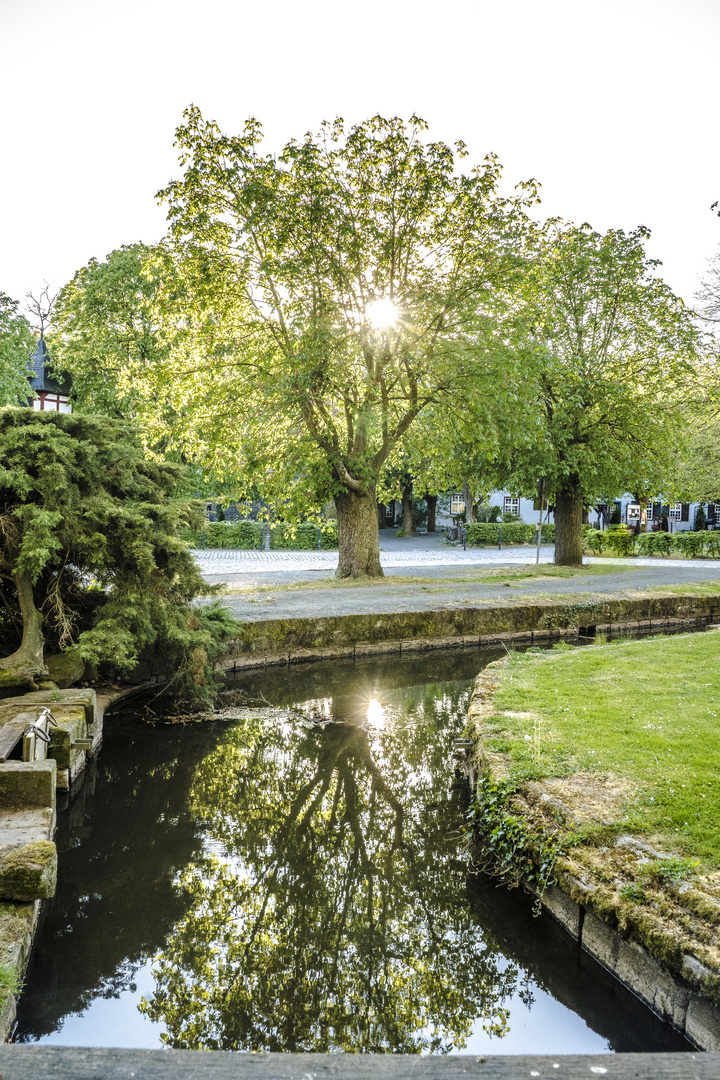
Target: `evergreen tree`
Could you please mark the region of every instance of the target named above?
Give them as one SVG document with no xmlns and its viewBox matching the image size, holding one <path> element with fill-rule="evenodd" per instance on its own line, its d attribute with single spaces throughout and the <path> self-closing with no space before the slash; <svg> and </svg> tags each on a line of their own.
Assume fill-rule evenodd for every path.
<svg viewBox="0 0 720 1080">
<path fill-rule="evenodd" d="M 0 662 L 0 687 L 36 687 L 36 678 L 45 676 L 44 651 L 77 646 L 80 655 L 91 664 L 111 663 L 115 669 L 132 668 L 141 652 L 155 649 L 201 693 L 212 685 L 211 664 L 219 640 L 234 625 L 219 607 L 192 609 L 189 602 L 207 588 L 177 531 L 195 517 L 189 502 L 171 498 L 183 467 L 145 459 L 138 437 L 126 422 L 103 417 L 8 408 L 0 410 L 0 593 L 4 642 L 19 646 Z"/>
</svg>

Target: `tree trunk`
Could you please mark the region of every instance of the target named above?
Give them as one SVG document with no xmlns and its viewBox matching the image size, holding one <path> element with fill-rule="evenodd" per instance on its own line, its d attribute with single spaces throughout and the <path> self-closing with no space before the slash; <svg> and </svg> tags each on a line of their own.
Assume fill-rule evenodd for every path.
<svg viewBox="0 0 720 1080">
<path fill-rule="evenodd" d="M 412 480 L 410 479 L 403 485 L 402 492 L 402 501 L 403 531 L 406 537 L 415 535 L 415 528 L 412 503 L 413 493 Z"/>
<path fill-rule="evenodd" d="M 468 480 L 464 480 L 462 487 L 462 491 L 465 508 L 465 519 L 466 523 L 474 523 L 476 520 L 474 501 L 474 493 Z"/>
<path fill-rule="evenodd" d="M 434 533 L 436 530 L 436 506 L 438 496 L 425 494 L 424 498 L 426 502 L 428 514 L 427 529 L 427 533 Z"/>
<path fill-rule="evenodd" d="M 569 489 L 557 495 L 555 503 L 554 519 L 556 527 L 555 538 L 555 554 L 554 561 L 556 565 L 569 566 L 582 566 L 582 524 L 583 502 L 582 494 L 576 489 Z"/>
<path fill-rule="evenodd" d="M 42 630 L 43 617 L 35 606 L 31 578 L 26 574 L 13 574 L 13 581 L 16 588 L 20 610 L 23 618 L 23 635 L 20 647 L 10 656 L 0 659 L 0 688 L 25 687 L 31 690 L 37 690 L 36 676 L 49 676 L 43 660 L 44 638 Z"/>
<path fill-rule="evenodd" d="M 334 496 L 337 516 L 339 547 L 339 560 L 336 577 L 340 579 L 365 576 L 378 577 L 384 576 L 379 557 L 379 539 L 375 492 L 373 487 L 366 492 L 357 492 L 351 489 L 346 489 Z"/>
</svg>

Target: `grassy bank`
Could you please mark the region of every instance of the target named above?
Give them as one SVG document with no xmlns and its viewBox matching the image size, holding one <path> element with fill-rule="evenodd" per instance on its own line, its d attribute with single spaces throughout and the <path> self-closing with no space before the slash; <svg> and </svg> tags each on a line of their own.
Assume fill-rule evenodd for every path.
<svg viewBox="0 0 720 1080">
<path fill-rule="evenodd" d="M 641 833 L 685 856 L 699 859 L 706 870 L 720 868 L 720 632 L 712 632 L 622 641 L 576 649 L 561 645 L 549 652 L 514 654 L 503 672 L 486 727 L 489 749 L 509 756 L 514 777 L 522 780 L 583 774 L 590 778 L 612 778 L 615 801 L 611 816 L 624 831 Z"/>
<path fill-rule="evenodd" d="M 317 580 L 265 585 L 247 584 L 234 584 L 222 587 L 222 595 L 238 595 L 250 593 L 288 592 L 368 588 L 388 586 L 422 586 L 430 591 L 445 591 L 448 585 L 474 583 L 499 584 L 520 584 L 529 580 L 548 581 L 559 579 L 603 577 L 612 574 L 641 571 L 645 568 L 632 564 L 619 566 L 606 564 L 592 564 L 581 567 L 565 567 L 543 564 L 537 569 L 531 564 L 511 568 L 498 566 L 476 569 L 462 573 L 444 573 L 440 576 L 404 575 L 388 574 L 381 578 L 369 577 L 336 580 L 332 577 L 324 577 Z"/>
</svg>

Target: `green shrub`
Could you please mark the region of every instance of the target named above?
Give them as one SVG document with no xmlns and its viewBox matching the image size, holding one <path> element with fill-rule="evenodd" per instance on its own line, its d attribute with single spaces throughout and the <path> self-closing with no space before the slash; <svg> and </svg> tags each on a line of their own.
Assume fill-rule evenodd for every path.
<svg viewBox="0 0 720 1080">
<path fill-rule="evenodd" d="M 541 543 L 555 543 L 555 535 L 556 527 L 554 523 L 543 523 L 541 529 Z"/>
<path fill-rule="evenodd" d="M 178 530 L 178 536 L 192 547 L 197 548 L 202 547 L 203 531 L 202 529 L 193 529 L 187 526 L 184 526 Z"/>
<path fill-rule="evenodd" d="M 334 520 L 325 522 L 303 522 L 298 524 L 283 522 L 271 524 L 271 550 L 316 550 L 318 545 L 318 527 L 321 531 L 321 549 L 325 550 L 336 548 L 338 544 L 337 533 L 337 524 Z"/>
<path fill-rule="evenodd" d="M 635 542 L 636 538 L 634 532 L 626 529 L 609 530 L 605 535 L 605 544 L 610 551 L 619 556 L 628 556 L 634 554 Z"/>
<path fill-rule="evenodd" d="M 260 522 L 252 520 L 240 520 L 232 523 L 226 523 L 227 537 L 226 546 L 234 549 L 247 550 L 257 549 L 261 546 L 262 526 Z"/>
<path fill-rule="evenodd" d="M 506 545 L 512 545 L 528 543 L 535 539 L 536 531 L 534 525 L 520 522 L 512 522 L 503 524 L 478 522 L 466 526 L 466 537 L 467 543 L 475 546 L 486 545 L 498 545 L 499 530 L 502 530 L 502 543 Z"/>
<path fill-rule="evenodd" d="M 705 534 L 706 540 L 706 549 L 709 557 L 720 558 L 720 531 L 713 531 Z"/>
<path fill-rule="evenodd" d="M 706 534 L 702 532 L 682 532 L 667 535 L 672 535 L 672 547 L 686 557 L 701 557 L 707 542 L 705 540 Z"/>
<path fill-rule="evenodd" d="M 607 534 L 595 529 L 588 529 L 583 538 L 583 544 L 584 548 L 596 556 L 600 556 L 605 548 L 605 538 Z"/>
<path fill-rule="evenodd" d="M 262 529 L 262 523 L 251 520 L 241 520 L 235 522 L 221 521 L 207 522 L 205 529 L 205 544 L 207 548 L 214 548 L 244 550 L 258 549 L 261 543 Z M 195 546 L 202 547 L 202 532 L 198 532 Z"/>
<path fill-rule="evenodd" d="M 653 556 L 654 555 L 668 555 L 672 544 L 672 538 L 671 534 L 664 532 L 658 532 L 654 533 L 642 533 L 636 538 L 638 550 L 641 555 Z"/>
<path fill-rule="evenodd" d="M 472 523 L 466 527 L 466 542 L 474 546 L 488 545 L 490 544 L 497 545 L 498 539 L 498 526 L 496 523 L 484 522 Z"/>
</svg>

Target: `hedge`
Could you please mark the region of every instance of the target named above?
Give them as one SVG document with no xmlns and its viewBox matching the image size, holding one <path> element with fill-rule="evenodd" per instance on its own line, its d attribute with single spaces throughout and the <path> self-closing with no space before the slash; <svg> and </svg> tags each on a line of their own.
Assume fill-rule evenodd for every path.
<svg viewBox="0 0 720 1080">
<path fill-rule="evenodd" d="M 271 523 L 271 541 L 270 545 L 272 550 L 317 550 L 318 527 L 321 531 L 321 549 L 325 550 L 337 548 L 338 544 L 337 525 L 333 520 L 324 523 L 304 522 L 295 525 L 288 523 Z"/>
<path fill-rule="evenodd" d="M 180 537 L 196 548 L 203 548 L 203 532 L 205 537 L 205 547 L 215 549 L 255 550 L 263 547 L 266 524 L 252 520 L 241 520 L 234 522 L 207 522 L 204 529 L 194 531 L 186 528 L 180 531 Z M 317 550 L 317 529 L 321 528 L 321 548 L 326 550 L 338 547 L 336 522 L 330 521 L 320 523 L 304 522 L 294 526 L 288 523 L 274 523 L 270 524 L 271 550 Z"/>
<path fill-rule="evenodd" d="M 508 546 L 536 542 L 536 525 L 519 522 L 511 523 L 472 523 L 466 526 L 466 542 L 472 546 L 492 545 L 497 546 L 499 530 L 502 530 L 501 537 L 502 543 Z M 542 524 L 542 543 L 554 543 L 555 533 L 555 524 Z"/>
<path fill-rule="evenodd" d="M 668 556 L 673 550 L 684 557 L 720 557 L 720 531 L 693 532 L 685 531 L 674 533 L 665 532 L 641 533 L 637 535 L 628 530 L 617 529 L 603 533 L 597 530 L 584 530 L 584 548 L 595 555 L 610 553 L 617 555 Z"/>
</svg>

